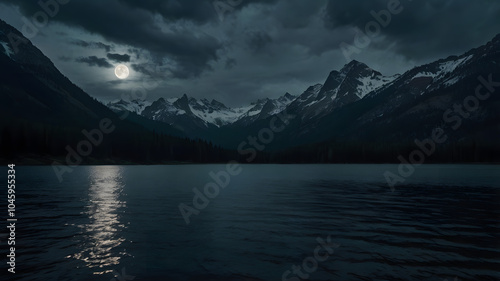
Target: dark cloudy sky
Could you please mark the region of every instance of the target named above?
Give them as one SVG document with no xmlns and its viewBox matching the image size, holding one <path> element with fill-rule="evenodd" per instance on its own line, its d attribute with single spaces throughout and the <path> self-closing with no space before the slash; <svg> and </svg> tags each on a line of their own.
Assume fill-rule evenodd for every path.
<svg viewBox="0 0 500 281">
<path fill-rule="evenodd" d="M 367 23 L 375 19 L 370 11 L 378 12 L 397 0 L 263 0 L 259 1 L 241 0 L 70 0 L 59 1 L 68 3 L 60 6 L 58 13 L 49 16 L 49 23 L 39 29 L 31 39 L 55 64 L 67 76 L 91 95 L 103 101 L 119 98 L 121 94 L 145 86 L 148 100 L 154 100 L 160 97 L 177 97 L 185 93 L 196 98 L 214 98 L 233 106 L 265 97 L 277 97 L 289 92 L 296 95 L 302 93 L 310 84 L 323 83 L 330 71 L 339 69 L 348 62 L 340 47 L 341 43 L 353 44 L 357 28 L 364 31 Z M 399 13 L 392 15 L 389 23 L 380 29 L 380 34 L 371 36 L 372 42 L 351 57 L 387 75 L 400 73 L 413 67 L 440 58 L 459 54 L 487 42 L 500 32 L 500 0 L 400 0 Z M 0 0 L 0 18 L 19 29 L 39 11 L 44 11 L 34 0 Z M 113 67 L 122 62 L 131 68 L 131 76 L 125 80 L 118 80 L 113 73 Z"/>
</svg>

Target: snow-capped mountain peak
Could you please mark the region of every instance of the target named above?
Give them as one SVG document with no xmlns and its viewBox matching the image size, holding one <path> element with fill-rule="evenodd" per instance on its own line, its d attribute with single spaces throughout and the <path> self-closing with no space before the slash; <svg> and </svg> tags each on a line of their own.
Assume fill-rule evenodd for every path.
<svg viewBox="0 0 500 281">
<path fill-rule="evenodd" d="M 331 71 L 323 84 L 317 84 L 309 87 L 300 95 L 296 97 L 288 93 L 275 99 L 267 98 L 260 99 L 246 106 L 238 107 L 229 107 L 218 100 L 198 99 L 184 95 L 178 98 L 165 99 L 161 98 L 152 103 L 131 102 L 117 101 L 107 105 L 113 109 L 130 110 L 150 119 L 186 127 L 190 130 L 199 130 L 200 127 L 205 128 L 229 126 L 247 126 L 253 123 L 284 111 L 299 118 L 305 127 L 330 114 L 338 109 L 366 98 L 381 94 L 396 93 L 390 101 L 392 107 L 414 101 L 414 95 L 420 95 L 444 88 L 450 87 L 468 77 L 470 71 L 479 65 L 490 63 L 483 57 L 494 56 L 499 52 L 500 36 L 486 45 L 468 52 L 460 56 L 453 56 L 411 69 L 402 75 L 386 76 L 364 64 L 358 61 L 351 61 L 338 70 Z M 385 113 L 376 110 L 366 116 L 370 120 L 381 116 Z M 390 106 L 386 106 L 383 110 L 387 110 Z"/>
<path fill-rule="evenodd" d="M 383 75 L 379 72 L 372 69 L 363 63 L 353 60 L 347 64 L 338 71 L 335 70 L 330 72 L 324 84 L 318 84 L 310 87 L 293 102 L 289 107 L 289 111 L 293 112 L 299 115 L 304 119 L 308 119 L 322 116 L 327 114 L 335 109 L 364 98 L 367 94 L 379 89 L 395 80 L 397 76 L 388 77 Z"/>
<path fill-rule="evenodd" d="M 150 102 L 146 100 L 137 99 L 129 101 L 125 101 L 122 99 L 118 100 L 116 100 L 108 103 L 107 106 L 112 110 L 116 112 L 117 111 L 121 111 L 126 110 L 140 115 L 147 106 L 151 105 L 151 102 Z"/>
<path fill-rule="evenodd" d="M 250 108 L 247 110 L 240 116 L 235 124 L 241 125 L 245 125 L 249 124 L 258 120 L 264 119 L 272 115 L 277 114 L 281 112 L 290 104 L 297 98 L 287 92 L 282 96 L 276 99 L 264 98 L 266 99 L 260 99 L 255 102 L 251 104 Z"/>
<path fill-rule="evenodd" d="M 234 109 L 228 107 L 222 103 L 213 99 L 211 101 L 204 99 L 198 100 L 194 98 L 189 98 L 189 106 L 191 111 L 194 115 L 208 124 L 212 124 L 218 127 L 232 123 L 237 120 L 240 114 Z"/>
<path fill-rule="evenodd" d="M 337 102 L 344 104 L 364 98 L 367 94 L 388 83 L 394 80 L 395 77 L 388 77 L 384 76 L 379 72 L 374 70 L 363 63 L 353 60 L 342 68 L 338 78 L 334 81 L 341 81 L 337 88 L 338 98 L 341 100 Z"/>
<path fill-rule="evenodd" d="M 107 105 L 114 110 L 130 110 L 150 119 L 166 122 L 172 124 L 182 119 L 207 127 L 213 126 L 220 127 L 233 124 L 238 125 L 246 125 L 279 113 L 286 109 L 290 112 L 298 114 L 304 119 L 308 119 L 325 115 L 337 108 L 364 98 L 368 93 L 372 92 L 393 81 L 397 77 L 387 77 L 369 67 L 365 64 L 354 60 L 347 64 L 338 71 L 334 70 L 330 72 L 324 84 L 318 84 L 311 86 L 302 94 L 298 97 L 294 96 L 287 92 L 282 96 L 275 99 L 265 98 L 256 101 L 247 106 L 232 108 L 216 100 L 200 99 L 189 97 L 185 94 L 180 97 L 166 100 L 162 98 L 152 103 L 137 101 L 126 102 L 119 101 Z"/>
<path fill-rule="evenodd" d="M 128 110 L 153 120 L 165 122 L 171 124 L 179 122 L 179 118 L 191 119 L 198 124 L 202 124 L 206 127 L 211 126 L 219 127 L 231 124 L 237 122 L 246 124 L 278 113 L 285 109 L 296 97 L 288 93 L 276 99 L 261 99 L 246 106 L 232 108 L 214 99 L 210 101 L 204 98 L 199 100 L 193 97 L 189 97 L 185 94 L 179 98 L 166 99 L 160 98 L 153 102 L 141 100 L 126 101 L 120 100 L 110 102 L 106 105 L 114 111 Z"/>
</svg>

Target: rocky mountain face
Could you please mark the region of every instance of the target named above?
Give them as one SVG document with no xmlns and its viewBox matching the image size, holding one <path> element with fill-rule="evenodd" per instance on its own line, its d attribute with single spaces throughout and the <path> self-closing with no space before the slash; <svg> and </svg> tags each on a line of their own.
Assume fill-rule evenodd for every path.
<svg viewBox="0 0 500 281">
<path fill-rule="evenodd" d="M 127 101 L 120 99 L 106 104 L 107 107 L 116 112 L 127 110 L 128 111 L 141 115 L 144 110 L 146 107 L 151 105 L 152 103 L 148 101 L 140 99 L 136 99 L 128 101 Z"/>
<path fill-rule="evenodd" d="M 500 36 L 496 36 L 493 40 L 484 45 L 469 51 L 459 56 L 453 56 L 414 68 L 369 91 L 360 99 L 346 99 L 342 104 L 322 117 L 306 121 L 300 113 L 294 125 L 284 137 L 283 141 L 291 146 L 301 144 L 331 140 L 344 140 L 374 142 L 396 142 L 405 141 L 412 142 L 416 138 L 427 138 L 434 128 L 449 128 L 447 135 L 455 141 L 478 143 L 500 140 L 499 129 L 500 96 L 496 94 L 500 91 L 500 65 Z M 489 97 L 481 101 L 481 95 Z"/>
<path fill-rule="evenodd" d="M 385 86 L 391 83 L 398 76 L 388 77 L 384 76 L 380 73 L 357 61 L 352 61 L 346 65 L 339 71 L 332 71 L 328 76 L 324 84 L 318 84 L 310 87 L 292 103 L 287 108 L 287 112 L 299 115 L 303 121 L 324 116 L 336 109 L 362 99 L 368 94 Z"/>
</svg>

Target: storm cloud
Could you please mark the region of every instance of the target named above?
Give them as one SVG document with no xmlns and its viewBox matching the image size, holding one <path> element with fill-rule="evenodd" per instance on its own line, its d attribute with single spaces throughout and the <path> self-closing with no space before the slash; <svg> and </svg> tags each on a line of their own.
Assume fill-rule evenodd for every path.
<svg viewBox="0 0 500 281">
<path fill-rule="evenodd" d="M 358 60 L 387 75 L 403 72 L 415 66 L 451 55 L 457 55 L 483 44 L 492 39 L 500 30 L 500 1 L 486 0 L 469 1 L 465 0 L 359 0 L 355 1 L 333 0 L 263 0 L 259 1 L 197 0 L 155 0 L 145 1 L 125 0 L 89 1 L 71 1 L 62 6 L 42 32 L 47 35 L 32 39 L 69 77 L 98 98 L 111 96 L 144 79 L 161 76 L 163 83 L 148 95 L 150 99 L 177 96 L 183 93 L 199 98 L 218 99 L 229 105 L 240 105 L 259 98 L 276 97 L 285 93 L 300 94 L 310 85 L 323 83 L 331 70 L 338 70 L 352 59 Z M 377 22 L 377 16 L 384 18 L 388 5 L 396 5 L 402 11 L 391 15 L 386 24 L 381 25 L 379 35 L 367 46 L 350 57 L 345 57 L 340 44 L 353 44 L 359 30 L 365 32 L 368 23 Z M 0 4 L 11 9 L 0 11 L 0 16 L 20 29 L 24 23 L 20 17 L 29 19 L 42 8 L 35 1 L 0 0 Z M 119 84 L 106 83 L 116 78 L 108 72 L 112 62 L 127 63 L 133 71 L 130 80 Z M 86 71 L 82 68 L 97 67 L 99 71 Z M 12 11 L 21 13 L 17 19 Z M 150 71 L 159 67 L 162 71 Z"/>
<path fill-rule="evenodd" d="M 89 42 L 82 40 L 71 40 L 70 43 L 76 45 L 76 46 L 80 46 L 86 48 L 90 48 L 103 49 L 107 52 L 109 52 L 112 48 L 112 46 L 110 45 L 105 44 L 101 42 Z"/>
<path fill-rule="evenodd" d="M 157 7 L 159 11 L 164 11 L 170 3 L 174 8 L 176 3 L 181 3 L 176 1 L 150 1 L 149 5 L 138 6 L 142 9 L 136 9 L 137 5 L 131 5 L 132 2 L 113 0 L 105 1 L 90 0 L 86 1 L 72 1 L 61 7 L 59 12 L 52 20 L 68 25 L 84 29 L 92 33 L 100 34 L 109 41 L 147 50 L 157 57 L 166 57 L 172 61 L 172 72 L 176 77 L 187 78 L 199 76 L 203 71 L 210 69 L 209 62 L 218 59 L 217 51 L 222 48 L 222 44 L 214 37 L 207 34 L 192 32 L 181 26 L 174 26 L 168 30 L 162 30 L 158 24 L 158 20 L 152 12 L 153 7 Z M 1 2 L 18 6 L 23 14 L 30 17 L 42 9 L 35 1 L 25 1 L 3 0 Z M 167 20 L 183 19 L 192 20 L 197 20 L 197 13 L 187 13 L 186 15 L 182 14 L 177 17 L 167 18 Z M 180 4 L 187 12 L 189 5 L 195 6 L 193 0 L 188 3 Z M 209 13 L 215 13 L 211 8 Z"/>
<path fill-rule="evenodd" d="M 130 60 L 130 55 L 126 54 L 120 54 L 108 53 L 107 56 L 107 58 L 113 61 L 118 62 L 129 62 Z"/>
<path fill-rule="evenodd" d="M 500 30 L 500 1 L 493 1 L 485 0 L 481 1 L 453 0 L 442 1 L 438 0 L 421 0 L 417 1 L 403 0 L 397 1 L 391 0 L 350 1 L 333 0 L 328 2 L 326 9 L 325 24 L 329 29 L 336 29 L 344 27 L 358 27 L 361 31 L 366 31 L 366 25 L 371 21 L 377 20 L 374 14 L 381 15 L 381 11 L 387 11 L 389 3 L 393 2 L 402 11 L 390 17 L 387 26 L 381 28 L 381 34 L 386 37 L 385 46 L 395 42 L 397 45 L 396 52 L 412 59 L 424 59 L 429 56 L 434 57 L 462 52 L 466 49 L 484 44 L 485 40 L 492 39 Z"/>
<path fill-rule="evenodd" d="M 84 63 L 90 66 L 94 66 L 106 68 L 109 68 L 114 67 L 104 58 L 99 58 L 95 56 L 88 56 L 90 57 L 85 57 L 77 58 L 75 61 L 77 62 Z"/>
</svg>

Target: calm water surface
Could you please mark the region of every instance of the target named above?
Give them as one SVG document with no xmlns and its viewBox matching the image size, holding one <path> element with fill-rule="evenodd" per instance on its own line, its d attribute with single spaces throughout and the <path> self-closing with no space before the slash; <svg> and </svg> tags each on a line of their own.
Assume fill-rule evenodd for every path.
<svg viewBox="0 0 500 281">
<path fill-rule="evenodd" d="M 466 280 L 500 280 L 500 165 L 425 165 L 418 168 L 415 174 L 392 193 L 382 174 L 387 170 L 396 171 L 397 165 L 243 165 L 241 175 L 232 177 L 229 185 L 210 201 L 208 206 L 190 217 L 190 225 L 186 224 L 179 210 L 180 202 L 192 206 L 193 188 L 202 189 L 211 180 L 208 172 L 225 170 L 225 165 L 185 165 L 177 166 L 79 166 L 59 183 L 51 167 L 17 167 L 17 245 L 16 276 L 18 280 L 133 280 L 193 280 L 282 280 L 283 272 L 302 265 L 305 258 L 313 256 L 318 245 L 317 238 L 331 239 L 331 245 L 339 245 L 326 261 L 318 262 L 315 270 L 308 274 L 309 280 Z M 7 276 L 5 230 L 1 240 L 3 271 L 0 276 Z M 292 273 L 286 277 L 295 281 L 302 279 Z"/>
</svg>

